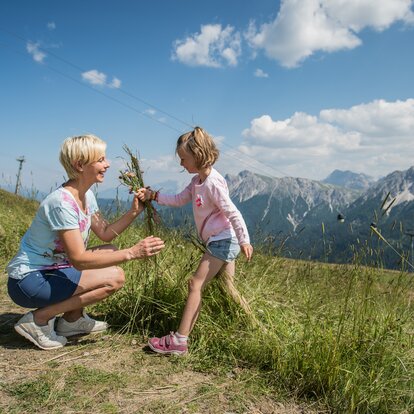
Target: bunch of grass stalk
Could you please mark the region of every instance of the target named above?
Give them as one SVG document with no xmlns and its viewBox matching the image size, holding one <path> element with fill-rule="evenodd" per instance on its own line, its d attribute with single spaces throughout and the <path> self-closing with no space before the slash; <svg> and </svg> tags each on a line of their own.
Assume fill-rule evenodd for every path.
<svg viewBox="0 0 414 414">
<path fill-rule="evenodd" d="M 129 161 L 126 161 L 126 169 L 120 172 L 119 178 L 122 184 L 128 187 L 131 194 L 137 191 L 141 188 L 144 188 L 145 186 L 143 178 L 143 172 L 140 167 L 138 156 L 132 152 L 130 148 L 126 144 L 122 147 L 129 157 Z M 153 235 L 156 225 L 157 214 L 155 209 L 150 201 L 146 200 L 144 203 L 146 218 L 146 223 L 147 235 Z"/>
<path fill-rule="evenodd" d="M 143 297 L 152 298 L 156 297 L 159 274 L 160 276 L 157 255 L 146 261 L 144 277 L 142 281 L 142 275 L 132 275 L 134 286 L 136 283 L 136 278 L 139 277 L 143 286 L 142 292 L 136 296 L 135 303 L 128 322 L 124 328 L 129 332 L 133 332 L 137 322 L 137 318 L 141 317 L 145 320 L 151 319 L 153 312 L 153 303 L 150 301 L 142 301 Z M 138 156 L 126 145 L 122 146 L 129 159 L 125 162 L 126 168 L 120 172 L 119 178 L 122 184 L 128 187 L 130 194 L 137 192 L 141 188 L 145 187 L 143 176 L 143 172 L 141 168 Z M 154 235 L 159 223 L 159 217 L 154 207 L 150 201 L 146 200 L 144 204 L 145 217 L 144 222 L 144 237 Z M 147 306 L 142 306 L 144 302 Z"/>
</svg>

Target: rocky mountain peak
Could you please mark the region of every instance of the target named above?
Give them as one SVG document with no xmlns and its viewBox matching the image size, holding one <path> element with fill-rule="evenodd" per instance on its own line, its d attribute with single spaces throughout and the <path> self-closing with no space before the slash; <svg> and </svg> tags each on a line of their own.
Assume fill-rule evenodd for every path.
<svg viewBox="0 0 414 414">
<path fill-rule="evenodd" d="M 326 178 L 321 182 L 325 183 L 343 187 L 358 190 L 366 190 L 375 182 L 374 178 L 368 175 L 361 173 L 355 173 L 348 170 L 344 171 L 336 169 Z"/>
</svg>

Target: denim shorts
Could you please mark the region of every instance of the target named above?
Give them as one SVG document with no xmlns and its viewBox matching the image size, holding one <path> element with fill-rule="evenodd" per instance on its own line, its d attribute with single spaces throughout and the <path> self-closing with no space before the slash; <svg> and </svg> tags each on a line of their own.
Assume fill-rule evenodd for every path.
<svg viewBox="0 0 414 414">
<path fill-rule="evenodd" d="M 240 247 L 237 240 L 234 236 L 233 238 L 229 238 L 208 242 L 207 249 L 208 253 L 217 258 L 229 263 L 236 259 L 236 258 L 240 252 Z"/>
<path fill-rule="evenodd" d="M 57 303 L 61 302 L 71 297 L 77 288 L 81 277 L 81 272 L 72 267 L 48 270 L 40 270 L 27 273 L 22 279 L 8 278 L 8 292 L 11 299 L 20 306 L 27 308 L 40 308 Z"/>
</svg>

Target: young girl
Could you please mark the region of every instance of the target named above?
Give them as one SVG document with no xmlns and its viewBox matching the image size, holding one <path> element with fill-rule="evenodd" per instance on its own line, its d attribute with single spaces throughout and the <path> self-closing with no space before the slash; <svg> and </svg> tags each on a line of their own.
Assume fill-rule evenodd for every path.
<svg viewBox="0 0 414 414">
<path fill-rule="evenodd" d="M 104 331 L 107 327 L 106 323 L 92 319 L 84 311 L 83 307 L 101 301 L 121 288 L 124 283 L 124 273 L 119 264 L 129 260 L 139 259 L 158 254 L 164 246 L 163 241 L 157 237 L 147 237 L 129 248 L 120 250 L 109 244 L 87 249 L 88 238 L 91 230 L 104 242 L 109 242 L 126 229 L 144 209 L 135 196 L 130 210 L 112 224 L 107 223 L 100 214 L 91 186 L 103 182 L 105 174 L 110 165 L 105 156 L 106 143 L 94 135 L 85 135 L 66 139 L 61 147 L 60 160 L 68 175 L 68 181 L 50 194 L 42 203 L 30 227 L 23 237 L 18 252 L 8 265 L 8 293 L 12 300 L 22 307 L 36 309 L 25 314 L 15 325 L 15 330 L 38 347 L 46 350 L 59 348 L 65 345 L 68 336 Z M 58 320 L 55 332 L 55 317 L 63 312 L 63 316 Z"/>
<path fill-rule="evenodd" d="M 201 293 L 206 284 L 222 270 L 228 279 L 226 284 L 233 286 L 232 281 L 235 271 L 235 260 L 241 250 L 248 260 L 252 257 L 253 250 L 245 223 L 240 213 L 231 200 L 225 179 L 212 167 L 218 158 L 219 152 L 212 138 L 201 127 L 196 127 L 193 131 L 183 134 L 177 141 L 176 152 L 180 159 L 180 164 L 191 174 L 195 174 L 189 185 L 178 195 L 167 195 L 144 188 L 138 190 L 138 197 L 142 200 L 153 200 L 162 205 L 178 207 L 192 202 L 194 217 L 199 236 L 207 244 L 207 251 L 202 257 L 199 265 L 195 273 L 189 281 L 189 294 L 178 331 L 159 338 L 150 338 L 149 347 L 155 352 L 165 354 L 184 354 L 188 351 L 187 340 L 199 315 L 201 304 Z"/>
</svg>

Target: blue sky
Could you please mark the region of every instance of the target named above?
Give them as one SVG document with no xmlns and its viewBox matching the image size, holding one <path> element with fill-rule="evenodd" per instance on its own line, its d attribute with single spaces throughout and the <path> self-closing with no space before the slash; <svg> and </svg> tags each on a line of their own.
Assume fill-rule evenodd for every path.
<svg viewBox="0 0 414 414">
<path fill-rule="evenodd" d="M 107 156 L 113 164 L 101 190 L 116 187 L 119 168 L 123 168 L 123 144 L 140 153 L 145 171 L 146 184 L 154 184 L 170 180 L 186 183 L 190 178 L 180 168 L 174 155 L 175 139 L 194 125 L 201 125 L 216 138 L 221 150 L 221 157 L 217 165 L 220 172 L 235 174 L 244 169 L 274 177 L 287 175 L 321 180 L 335 169 L 350 170 L 378 177 L 414 166 L 414 17 L 412 0 L 254 0 L 211 0 L 97 1 L 3 0 L 0 5 L 0 138 L 0 186 L 15 183 L 19 156 L 25 155 L 22 179 L 24 186 L 48 191 L 63 181 L 64 172 L 57 159 L 61 142 L 69 136 L 92 132 L 108 142 Z"/>
</svg>

